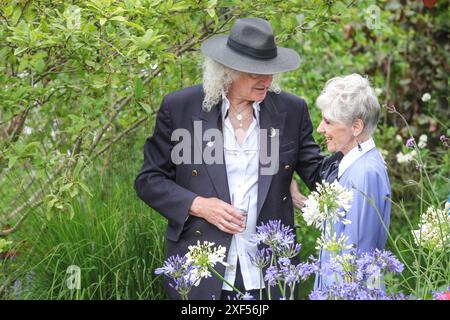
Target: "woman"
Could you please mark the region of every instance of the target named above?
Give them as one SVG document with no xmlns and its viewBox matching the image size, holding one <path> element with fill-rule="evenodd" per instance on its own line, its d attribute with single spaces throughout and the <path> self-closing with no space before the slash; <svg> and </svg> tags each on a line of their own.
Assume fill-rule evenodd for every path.
<svg viewBox="0 0 450 320">
<path fill-rule="evenodd" d="M 316 131 L 323 135 L 329 152 L 335 153 L 339 151 L 345 154 L 335 172 L 329 172 L 326 178 L 330 183 L 337 178 L 342 186 L 348 189 L 353 189 L 353 200 L 351 208 L 344 217 L 352 222 L 350 224 L 336 223 L 333 226 L 337 237 L 344 235 L 348 237 L 347 244 L 352 246 L 361 252 L 376 248 L 383 249 L 387 239 L 387 229 L 389 225 L 391 204 L 390 199 L 391 192 L 389 180 L 383 159 L 377 150 L 372 136 L 378 122 L 380 107 L 374 91 L 371 87 L 367 79 L 357 74 L 353 74 L 343 77 L 337 77 L 329 80 L 315 103 L 322 112 L 322 119 Z M 334 283 L 335 276 L 317 278 L 315 288 Z M 322 266 L 330 260 L 330 251 L 321 250 L 320 259 Z"/>
</svg>

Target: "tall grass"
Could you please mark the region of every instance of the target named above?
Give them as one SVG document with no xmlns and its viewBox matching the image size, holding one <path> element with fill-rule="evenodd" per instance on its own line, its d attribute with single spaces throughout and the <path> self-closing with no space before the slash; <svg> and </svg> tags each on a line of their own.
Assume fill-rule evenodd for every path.
<svg viewBox="0 0 450 320">
<path fill-rule="evenodd" d="M 92 197 L 85 194 L 79 197 L 72 204 L 75 214 L 72 220 L 66 215 L 59 215 L 47 221 L 45 211 L 31 218 L 25 229 L 17 236 L 25 243 L 21 247 L 22 254 L 17 259 L 16 275 L 19 281 L 15 281 L 15 287 L 20 286 L 20 290 L 16 290 L 16 298 L 33 299 L 164 299 L 165 295 L 162 288 L 162 278 L 153 274 L 154 269 L 160 266 L 163 259 L 165 220 L 137 198 L 133 187 L 133 183 L 139 164 L 131 166 L 118 162 L 115 167 L 102 172 L 95 172 L 89 180 L 89 185 Z M 71 274 L 67 272 L 67 268 L 74 265 L 81 269 L 81 289 L 69 289 L 67 283 Z"/>
</svg>

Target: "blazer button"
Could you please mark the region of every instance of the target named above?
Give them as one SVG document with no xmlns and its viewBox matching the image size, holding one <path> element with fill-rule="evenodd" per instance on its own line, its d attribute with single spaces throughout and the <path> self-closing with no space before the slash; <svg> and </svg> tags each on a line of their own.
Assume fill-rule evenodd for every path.
<svg viewBox="0 0 450 320">
<path fill-rule="evenodd" d="M 192 169 L 192 176 L 197 176 L 198 175 L 198 171 L 194 169 L 193 171 Z"/>
<path fill-rule="evenodd" d="M 289 170 L 290 169 L 290 165 L 288 164 L 287 163 L 284 167 L 285 170 Z"/>
<path fill-rule="evenodd" d="M 282 201 L 286 201 L 288 197 L 286 196 L 285 195 L 282 199 Z"/>
<path fill-rule="evenodd" d="M 195 235 L 200 236 L 201 236 L 201 232 L 198 230 L 196 230 L 195 233 Z"/>
</svg>

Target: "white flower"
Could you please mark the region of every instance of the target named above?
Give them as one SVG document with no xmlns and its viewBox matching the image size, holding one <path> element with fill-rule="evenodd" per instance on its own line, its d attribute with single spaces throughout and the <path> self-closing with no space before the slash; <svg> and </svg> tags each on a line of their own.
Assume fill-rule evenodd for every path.
<svg viewBox="0 0 450 320">
<path fill-rule="evenodd" d="M 401 142 L 403 142 L 403 139 L 398 133 L 395 137 L 396 141 Z"/>
<path fill-rule="evenodd" d="M 348 250 L 352 248 L 352 245 L 347 243 L 349 239 L 349 237 L 345 235 L 342 234 L 338 239 L 335 232 L 332 235 L 326 236 L 322 233 L 321 237 L 317 239 L 316 247 L 317 251 L 321 249 L 334 252 L 340 252 L 344 250 Z"/>
<path fill-rule="evenodd" d="M 33 131 L 32 128 L 31 128 L 27 126 L 25 126 L 23 130 L 23 133 L 26 135 L 30 135 L 32 132 Z"/>
<path fill-rule="evenodd" d="M 431 99 L 431 95 L 429 93 L 425 93 L 425 95 L 424 93 L 421 99 L 423 102 L 426 102 L 430 100 Z"/>
<path fill-rule="evenodd" d="M 426 213 L 421 215 L 419 225 L 419 229 L 412 231 L 416 245 L 418 246 L 422 246 L 431 250 L 440 250 L 449 249 L 450 245 L 450 216 L 449 212 L 450 204 L 448 201 L 443 209 L 436 209 L 432 207 L 429 207 Z"/>
<path fill-rule="evenodd" d="M 323 230 L 323 225 L 326 220 L 331 220 L 330 222 L 335 222 L 340 221 L 345 224 L 351 223 L 350 221 L 344 218 L 347 211 L 351 208 L 351 204 L 353 197 L 353 190 L 347 190 L 336 181 L 330 184 L 323 180 L 321 184 L 317 184 L 317 190 L 312 192 L 305 201 L 305 205 L 302 209 L 303 217 L 307 225 L 312 225 L 317 228 Z"/>
<path fill-rule="evenodd" d="M 397 162 L 400 164 L 411 162 L 417 155 L 417 154 L 416 150 L 412 150 L 412 151 L 406 154 L 404 154 L 401 152 L 397 153 L 396 158 L 397 158 Z"/>
<path fill-rule="evenodd" d="M 208 268 L 213 267 L 219 262 L 225 266 L 229 265 L 225 262 L 224 263 L 226 248 L 219 245 L 217 248 L 213 248 L 215 243 L 213 242 L 204 241 L 202 245 L 198 240 L 197 245 L 188 247 L 189 251 L 186 255 L 187 257 L 187 262 L 193 262 L 194 265 L 199 266 L 199 268 L 195 270 L 201 278 L 206 278 L 212 276 Z"/>
<path fill-rule="evenodd" d="M 423 134 L 419 137 L 418 147 L 421 148 L 425 148 L 427 146 L 427 142 L 428 138 L 427 135 Z"/>
</svg>

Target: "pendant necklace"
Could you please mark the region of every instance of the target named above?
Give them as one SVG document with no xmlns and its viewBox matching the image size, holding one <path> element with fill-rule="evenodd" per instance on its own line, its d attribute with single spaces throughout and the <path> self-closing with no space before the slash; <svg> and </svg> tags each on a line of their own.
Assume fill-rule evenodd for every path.
<svg viewBox="0 0 450 320">
<path fill-rule="evenodd" d="M 243 123 L 242 121 L 244 118 L 241 112 L 247 107 L 242 108 L 240 111 L 236 111 L 238 112 L 235 116 L 235 117 L 238 121 L 239 123 L 239 127 L 241 128 L 243 127 Z"/>
</svg>

